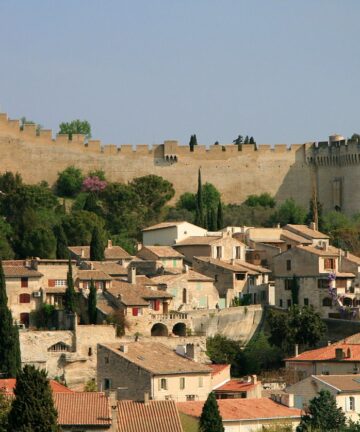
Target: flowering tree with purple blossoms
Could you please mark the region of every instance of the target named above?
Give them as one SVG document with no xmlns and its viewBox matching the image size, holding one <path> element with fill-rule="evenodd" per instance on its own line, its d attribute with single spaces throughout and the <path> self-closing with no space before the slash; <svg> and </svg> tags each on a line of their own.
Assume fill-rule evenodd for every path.
<svg viewBox="0 0 360 432">
<path fill-rule="evenodd" d="M 95 176 L 90 176 L 86 178 L 85 178 L 82 185 L 82 190 L 86 192 L 99 192 L 103 191 L 106 187 L 108 183 L 104 180 L 100 180 L 99 177 Z"/>
</svg>

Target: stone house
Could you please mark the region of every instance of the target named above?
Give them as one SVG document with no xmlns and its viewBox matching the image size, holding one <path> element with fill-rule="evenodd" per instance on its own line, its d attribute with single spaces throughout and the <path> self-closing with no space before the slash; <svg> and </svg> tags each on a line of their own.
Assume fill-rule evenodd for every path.
<svg viewBox="0 0 360 432">
<path fill-rule="evenodd" d="M 290 394 L 294 394 L 294 403 L 295 407 L 303 410 L 307 408 L 311 399 L 317 396 L 322 389 L 328 391 L 335 397 L 337 406 L 342 409 L 348 419 L 357 422 L 360 414 L 360 374 L 352 374 L 350 375 L 312 375 L 286 388 L 285 391 Z"/>
<path fill-rule="evenodd" d="M 143 246 L 141 250 L 137 252 L 137 257 L 138 257 L 144 260 L 161 261 L 163 268 L 166 270 L 181 272 L 183 267 L 183 255 L 170 246 Z"/>
<path fill-rule="evenodd" d="M 240 398 L 238 399 L 218 399 L 217 401 L 225 432 L 256 432 L 281 425 L 290 425 L 292 430 L 295 431 L 301 419 L 301 410 L 281 404 L 267 398 Z M 199 419 L 203 408 L 204 402 L 198 401 L 190 401 L 188 402 L 179 402 L 177 405 L 179 412 L 191 418 Z"/>
<path fill-rule="evenodd" d="M 286 368 L 291 369 L 304 378 L 313 375 L 342 375 L 355 374 L 360 372 L 360 344 L 353 341 L 349 338 L 334 344 L 332 344 L 322 348 L 306 351 L 293 357 L 285 359 Z"/>
<path fill-rule="evenodd" d="M 262 383 L 258 380 L 256 375 L 252 375 L 243 379 L 232 379 L 220 386 L 215 389 L 215 395 L 217 399 L 223 399 L 254 398 L 262 398 Z"/>
<path fill-rule="evenodd" d="M 214 235 L 192 236 L 180 241 L 173 245 L 176 250 L 183 254 L 187 262 L 192 263 L 194 256 L 208 257 L 221 260 L 229 260 L 234 259 L 245 260 L 245 245 L 236 239 L 232 237 L 230 232 L 222 232 L 220 236 L 216 232 Z"/>
<path fill-rule="evenodd" d="M 146 246 L 150 245 L 171 246 L 180 241 L 188 237 L 193 236 L 205 236 L 207 231 L 205 229 L 185 221 L 181 221 L 177 222 L 173 222 L 163 222 L 146 228 L 142 230 L 143 236 L 143 245 Z"/>
<path fill-rule="evenodd" d="M 104 252 L 105 261 L 111 261 L 116 262 L 126 267 L 130 262 L 132 260 L 132 256 L 125 251 L 124 249 L 119 246 L 113 246 L 112 241 L 108 240 L 107 246 L 105 247 Z M 70 246 L 68 247 L 71 257 L 79 262 L 82 261 L 90 261 L 90 246 Z"/>
<path fill-rule="evenodd" d="M 147 393 L 152 400 L 173 400 L 177 401 L 196 400 L 205 401 L 211 389 L 211 368 L 205 365 L 197 363 L 178 354 L 170 348 L 160 343 L 154 342 L 139 342 L 108 344 L 101 344 L 98 348 L 97 382 L 100 389 L 107 390 L 118 390 L 118 399 L 125 400 L 143 401 Z"/>
<path fill-rule="evenodd" d="M 190 269 L 186 267 L 186 271 L 178 274 L 169 274 L 151 278 L 151 284 L 158 287 L 159 290 L 168 292 L 173 296 L 172 303 L 173 310 L 179 311 L 183 311 L 195 309 L 214 309 L 219 302 L 219 294 L 214 284 L 214 279 Z"/>
<path fill-rule="evenodd" d="M 269 303 L 269 278 L 270 270 L 260 266 L 256 266 L 241 260 L 222 260 L 209 257 L 197 256 L 193 260 L 193 266 L 195 271 L 206 275 L 214 279 L 214 284 L 219 294 L 219 308 L 229 307 L 235 298 L 240 298 L 245 294 L 250 294 L 252 303 Z"/>
<path fill-rule="evenodd" d="M 75 285 L 78 289 L 80 291 L 87 296 L 89 292 L 91 281 L 93 281 L 96 288 L 99 293 L 105 290 L 111 289 L 113 278 L 103 271 L 97 270 L 78 270 L 75 280 Z"/>
<path fill-rule="evenodd" d="M 3 261 L 3 267 L 6 284 L 6 291 L 8 299 L 8 305 L 12 312 L 13 318 L 16 322 L 26 327 L 28 327 L 31 323 L 31 312 L 36 310 L 42 305 L 42 298 L 41 285 L 43 274 L 38 271 L 26 266 L 24 261 Z"/>
<path fill-rule="evenodd" d="M 84 261 L 80 263 L 79 269 L 84 270 L 96 270 L 101 271 L 107 274 L 113 278 L 126 278 L 128 274 L 128 268 L 116 262 L 110 261 Z"/>
<path fill-rule="evenodd" d="M 297 289 L 298 305 L 312 305 L 324 317 L 329 317 L 329 314 L 336 314 L 341 306 L 352 306 L 357 307 L 360 299 L 353 291 L 353 282 L 355 278 L 355 274 L 341 271 L 339 260 L 339 249 L 327 245 L 323 246 L 297 246 L 286 251 L 274 257 L 275 294 L 276 300 L 276 305 L 282 308 L 288 308 L 293 304 L 294 289 Z M 334 275 L 335 279 L 331 284 L 336 288 L 337 299 L 333 299 L 330 294 L 329 289 L 330 282 L 329 275 Z M 299 288 L 293 288 L 296 283 Z"/>
</svg>

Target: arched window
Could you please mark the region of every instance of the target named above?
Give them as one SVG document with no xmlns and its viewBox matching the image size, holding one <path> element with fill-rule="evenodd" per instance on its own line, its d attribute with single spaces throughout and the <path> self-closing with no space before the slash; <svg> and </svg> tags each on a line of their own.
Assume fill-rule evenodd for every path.
<svg viewBox="0 0 360 432">
<path fill-rule="evenodd" d="M 332 306 L 332 302 L 331 298 L 327 297 L 323 299 L 322 304 L 322 305 L 326 307 L 330 307 Z"/>
<path fill-rule="evenodd" d="M 19 298 L 19 302 L 22 303 L 30 303 L 30 294 L 26 293 L 22 293 L 24 294 L 20 294 Z"/>
<path fill-rule="evenodd" d="M 70 351 L 70 347 L 68 345 L 61 341 L 49 347 L 48 350 L 50 352 L 68 352 Z"/>
</svg>

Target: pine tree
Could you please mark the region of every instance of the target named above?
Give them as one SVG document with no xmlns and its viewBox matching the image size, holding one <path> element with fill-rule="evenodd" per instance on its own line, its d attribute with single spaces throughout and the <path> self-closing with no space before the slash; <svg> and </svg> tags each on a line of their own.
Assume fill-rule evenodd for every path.
<svg viewBox="0 0 360 432">
<path fill-rule="evenodd" d="M 8 300 L 6 292 L 6 286 L 5 277 L 2 264 L 0 260 L 0 337 L 0 373 L 3 378 L 15 378 L 21 367 L 21 360 L 19 338 L 18 327 L 14 324 L 11 311 L 8 307 Z"/>
<path fill-rule="evenodd" d="M 256 144 L 256 142 L 252 136 L 251 136 L 249 140 L 249 144 Z"/>
<path fill-rule="evenodd" d="M 196 207 L 195 224 L 202 227 L 205 225 L 204 214 L 204 208 L 202 194 L 202 184 L 201 173 L 201 169 L 199 169 L 198 174 L 198 188 L 196 196 Z"/>
<path fill-rule="evenodd" d="M 244 144 L 249 144 L 249 137 L 247 134 L 244 140 Z"/>
<path fill-rule="evenodd" d="M 56 225 L 53 230 L 56 238 L 57 243 L 56 246 L 56 258 L 59 259 L 67 259 L 69 256 L 68 244 L 67 239 L 65 233 L 61 224 L 60 225 Z"/>
<path fill-rule="evenodd" d="M 215 396 L 214 392 L 211 392 L 208 397 L 203 407 L 202 413 L 200 419 L 199 428 L 200 432 L 225 432 L 223 425 L 222 420 L 221 414 L 220 416 L 218 405 Z"/>
<path fill-rule="evenodd" d="M 52 391 L 45 370 L 39 370 L 31 365 L 26 365 L 23 370 L 19 373 L 14 391 L 15 397 L 8 418 L 9 430 L 19 432 L 27 432 L 31 431 L 42 432 L 56 432 L 60 430 L 57 424 L 57 412 L 54 405 Z"/>
<path fill-rule="evenodd" d="M 222 229 L 224 225 L 223 220 L 223 210 L 221 201 L 219 201 L 217 212 L 217 230 L 221 230 Z"/>
<path fill-rule="evenodd" d="M 194 146 L 198 144 L 197 141 L 197 139 L 196 134 L 192 134 L 194 135 L 191 135 L 189 143 L 190 151 L 193 151 L 194 150 Z"/>
<path fill-rule="evenodd" d="M 88 311 L 89 323 L 92 324 L 96 324 L 97 322 L 97 291 L 93 280 L 91 280 L 90 286 L 90 290 L 88 298 Z"/>
<path fill-rule="evenodd" d="M 92 235 L 90 246 L 90 260 L 93 261 L 104 261 L 104 246 L 101 237 L 99 229 L 97 226 L 95 226 Z"/>
<path fill-rule="evenodd" d="M 68 266 L 67 279 L 67 287 L 65 293 L 65 309 L 69 312 L 75 313 L 76 309 L 76 293 L 74 287 L 74 283 L 72 273 L 72 268 L 71 259 L 69 258 Z"/>
</svg>

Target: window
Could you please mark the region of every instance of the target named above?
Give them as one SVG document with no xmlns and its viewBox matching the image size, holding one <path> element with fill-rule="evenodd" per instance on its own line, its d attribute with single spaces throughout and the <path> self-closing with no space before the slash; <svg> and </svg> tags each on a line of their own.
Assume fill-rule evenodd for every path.
<svg viewBox="0 0 360 432">
<path fill-rule="evenodd" d="M 163 378 L 161 378 L 159 383 L 160 385 L 160 389 L 165 390 L 167 390 L 167 379 Z"/>
<path fill-rule="evenodd" d="M 25 294 L 20 294 L 19 298 L 19 302 L 22 303 L 30 303 L 30 294 L 24 293 Z"/>
<path fill-rule="evenodd" d="M 195 399 L 195 395 L 186 395 L 186 401 L 194 401 Z"/>
<path fill-rule="evenodd" d="M 66 287 L 67 284 L 65 283 L 67 282 L 66 279 L 58 279 L 60 280 L 55 280 L 55 287 Z"/>
<path fill-rule="evenodd" d="M 88 350 L 88 356 L 92 356 L 92 347 L 89 347 Z"/>
<path fill-rule="evenodd" d="M 197 282 L 196 285 L 196 289 L 197 291 L 201 291 L 202 285 L 201 287 L 201 282 Z"/>
<path fill-rule="evenodd" d="M 29 317 L 30 317 L 29 313 L 20 313 L 20 323 L 26 326 L 27 328 L 29 325 Z"/>
<path fill-rule="evenodd" d="M 182 377 L 180 379 L 180 388 L 181 390 L 185 389 L 185 379 L 186 378 Z"/>
<path fill-rule="evenodd" d="M 142 308 L 135 307 L 133 308 L 132 309 L 132 316 L 142 316 Z"/>
<path fill-rule="evenodd" d="M 88 289 L 89 287 L 89 281 L 83 281 L 83 289 Z"/>
<path fill-rule="evenodd" d="M 104 281 L 97 281 L 95 284 L 96 289 L 101 290 L 99 289 L 103 290 L 104 288 Z"/>
<path fill-rule="evenodd" d="M 279 301 L 279 307 L 281 307 L 282 309 L 283 305 L 283 301 L 281 298 Z"/>
<path fill-rule="evenodd" d="M 355 398 L 351 396 L 350 398 L 349 396 L 349 410 L 351 411 L 355 411 Z"/>
<path fill-rule="evenodd" d="M 236 273 L 235 276 L 236 280 L 245 280 L 245 273 Z"/>
<path fill-rule="evenodd" d="M 70 352 L 70 346 L 61 341 L 53 345 L 48 348 L 48 352 Z"/>
<path fill-rule="evenodd" d="M 104 381 L 104 390 L 110 390 L 111 388 L 111 380 L 107 378 L 105 378 Z"/>
<path fill-rule="evenodd" d="M 345 279 L 336 279 L 336 288 L 346 288 L 347 286 L 347 280 Z"/>
<path fill-rule="evenodd" d="M 291 260 L 286 260 L 286 270 L 289 271 L 291 270 Z"/>
<path fill-rule="evenodd" d="M 292 279 L 285 279 L 284 282 L 284 289 L 287 290 L 291 290 L 292 286 Z"/>
<path fill-rule="evenodd" d="M 235 258 L 237 259 L 241 259 L 241 248 L 240 246 L 236 246 L 235 249 Z"/>
<path fill-rule="evenodd" d="M 308 298 L 304 298 L 304 306 L 309 306 L 309 299 Z"/>
<path fill-rule="evenodd" d="M 221 259 L 222 257 L 222 248 L 221 246 L 217 246 L 216 249 L 216 257 L 217 259 Z"/>
<path fill-rule="evenodd" d="M 287 244 L 287 250 L 291 249 L 292 245 L 291 247 L 291 244 Z"/>
<path fill-rule="evenodd" d="M 21 288 L 27 288 L 28 286 L 28 278 L 26 277 L 22 277 L 21 280 Z"/>
<path fill-rule="evenodd" d="M 199 388 L 202 388 L 203 386 L 203 377 L 201 376 L 199 376 Z"/>
<path fill-rule="evenodd" d="M 321 289 L 327 289 L 329 285 L 329 283 L 327 279 L 318 279 L 318 288 Z"/>
<path fill-rule="evenodd" d="M 109 364 L 109 356 L 105 356 L 104 358 L 104 362 L 105 364 Z"/>
<path fill-rule="evenodd" d="M 266 291 L 261 291 L 260 294 L 260 299 L 261 301 L 265 301 L 266 299 Z"/>
<path fill-rule="evenodd" d="M 177 259 L 173 259 L 173 266 L 174 268 L 177 267 Z"/>
<path fill-rule="evenodd" d="M 331 307 L 332 305 L 332 299 L 328 297 L 327 297 L 323 299 L 322 304 L 323 306 L 327 307 Z"/>
<path fill-rule="evenodd" d="M 327 269 L 335 269 L 335 259 L 333 258 L 327 258 L 325 259 L 324 260 L 324 268 Z"/>
<path fill-rule="evenodd" d="M 290 308 L 291 306 L 291 299 L 288 299 L 287 302 L 287 307 Z"/>
<path fill-rule="evenodd" d="M 214 275 L 214 281 L 217 282 L 218 282 L 218 275 L 216 275 L 218 274 Z"/>
</svg>

